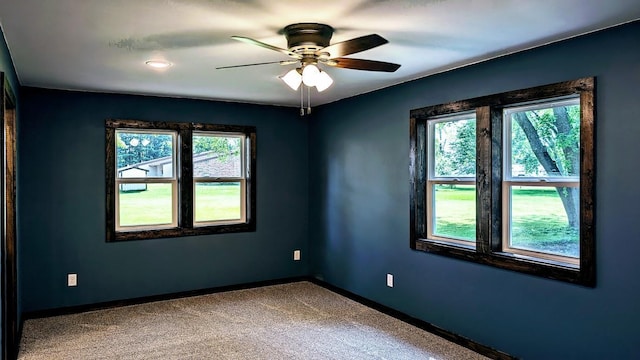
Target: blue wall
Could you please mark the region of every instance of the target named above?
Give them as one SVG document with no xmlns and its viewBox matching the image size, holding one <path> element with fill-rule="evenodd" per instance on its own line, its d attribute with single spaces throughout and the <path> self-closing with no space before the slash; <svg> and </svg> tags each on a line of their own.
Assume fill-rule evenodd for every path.
<svg viewBox="0 0 640 360">
<path fill-rule="evenodd" d="M 628 359 L 640 356 L 637 326 L 640 322 L 640 267 L 637 259 L 640 252 L 640 206 L 638 155 L 640 151 L 640 45 L 640 21 L 630 24 L 437 75 L 320 107 L 310 126 L 310 242 L 313 254 L 311 274 L 332 284 L 484 344 L 526 359 Z M 409 110 L 421 107 L 578 78 L 597 76 L 597 158 L 596 205 L 597 287 L 587 288 L 411 250 L 409 246 Z M 395 288 L 386 288 L 385 273 L 395 274 Z"/>
<path fill-rule="evenodd" d="M 296 109 L 208 101 L 59 91 L 30 88 L 22 88 L 21 130 L 18 138 L 20 206 L 19 232 L 20 236 L 19 270 L 22 289 L 20 300 L 24 312 L 252 282 L 308 275 L 308 247 L 307 120 L 299 117 Z M 107 118 L 251 125 L 257 126 L 257 232 L 110 243 L 105 243 L 105 122 Z M 66 287 L 66 275 L 78 272 L 78 288 Z M 293 249 L 302 249 L 303 261 L 293 262 Z"/>
</svg>

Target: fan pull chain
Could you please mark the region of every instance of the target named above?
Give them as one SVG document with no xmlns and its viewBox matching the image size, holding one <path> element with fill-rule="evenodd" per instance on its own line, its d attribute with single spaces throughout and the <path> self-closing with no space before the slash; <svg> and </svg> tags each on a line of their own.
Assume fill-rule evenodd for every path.
<svg viewBox="0 0 640 360">
<path fill-rule="evenodd" d="M 307 89 L 307 104 L 306 115 L 307 115 L 311 114 L 310 97 L 311 88 L 304 85 L 302 84 L 300 87 L 300 116 L 305 116 L 304 101 L 304 88 L 306 87 Z"/>
<path fill-rule="evenodd" d="M 307 115 L 309 115 L 311 113 L 310 98 L 311 87 L 309 87 L 307 91 Z"/>
<path fill-rule="evenodd" d="M 301 96 L 300 97 L 300 115 L 301 117 L 305 115 L 303 99 L 303 93 L 304 85 L 301 85 L 300 88 L 301 89 L 300 92 Z"/>
</svg>

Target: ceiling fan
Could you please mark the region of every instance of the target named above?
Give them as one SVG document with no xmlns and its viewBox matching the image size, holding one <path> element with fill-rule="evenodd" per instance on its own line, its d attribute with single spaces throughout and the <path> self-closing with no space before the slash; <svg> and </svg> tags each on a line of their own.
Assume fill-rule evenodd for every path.
<svg viewBox="0 0 640 360">
<path fill-rule="evenodd" d="M 384 72 L 394 72 L 402 65 L 386 62 L 362 59 L 346 58 L 345 56 L 361 52 L 388 43 L 387 40 L 376 34 L 367 35 L 337 43 L 329 44 L 334 31 L 330 25 L 315 23 L 299 23 L 286 26 L 282 31 L 287 40 L 287 49 L 280 48 L 251 38 L 240 36 L 232 36 L 232 39 L 279 52 L 294 59 L 288 60 L 217 67 L 217 69 L 225 69 L 268 64 L 278 64 L 283 65 L 300 64 L 297 68 L 280 77 L 292 89 L 297 90 L 301 83 L 309 87 L 316 87 L 317 91 L 322 91 L 329 87 L 333 82 L 326 72 L 319 69 L 317 65 L 322 64 L 339 68 Z"/>
</svg>

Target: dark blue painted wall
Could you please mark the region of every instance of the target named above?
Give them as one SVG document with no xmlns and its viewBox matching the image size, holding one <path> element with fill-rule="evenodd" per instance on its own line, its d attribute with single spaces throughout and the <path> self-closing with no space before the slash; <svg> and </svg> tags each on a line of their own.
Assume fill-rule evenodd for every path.
<svg viewBox="0 0 640 360">
<path fill-rule="evenodd" d="M 19 164 L 20 214 L 19 226 L 20 240 L 19 267 L 22 290 L 20 301 L 24 312 L 85 304 L 306 275 L 308 271 L 308 246 L 307 121 L 299 117 L 296 109 L 181 99 L 58 91 L 29 88 L 22 88 L 21 130 L 18 141 Z M 110 243 L 105 243 L 105 122 L 107 118 L 251 125 L 257 126 L 257 232 Z M 66 287 L 66 273 L 78 273 L 78 288 Z M 303 261 L 292 261 L 293 249 L 302 249 Z"/>
<path fill-rule="evenodd" d="M 313 254 L 312 273 L 330 283 L 484 344 L 526 359 L 627 359 L 640 357 L 637 327 L 640 321 L 640 269 L 637 258 L 640 253 L 640 206 L 639 169 L 640 139 L 640 21 L 630 24 L 437 75 L 320 107 L 310 127 L 310 242 Z M 597 76 L 597 173 L 596 192 L 597 288 L 587 288 L 411 250 L 409 246 L 409 111 L 415 108 L 573 79 L 587 76 Z M 386 288 L 385 273 L 395 274 L 395 288 Z"/>
</svg>

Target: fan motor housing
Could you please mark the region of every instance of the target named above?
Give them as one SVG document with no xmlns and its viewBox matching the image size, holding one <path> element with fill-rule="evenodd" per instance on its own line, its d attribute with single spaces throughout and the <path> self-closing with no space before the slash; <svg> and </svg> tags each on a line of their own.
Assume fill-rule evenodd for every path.
<svg viewBox="0 0 640 360">
<path fill-rule="evenodd" d="M 289 50 L 295 52 L 303 53 L 306 52 L 314 52 L 325 47 L 329 46 L 334 29 L 329 25 L 314 23 L 299 23 L 286 26 L 283 30 L 283 32 L 287 40 Z"/>
</svg>

